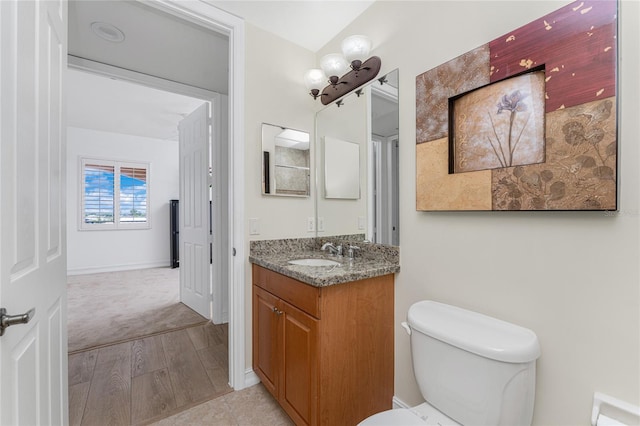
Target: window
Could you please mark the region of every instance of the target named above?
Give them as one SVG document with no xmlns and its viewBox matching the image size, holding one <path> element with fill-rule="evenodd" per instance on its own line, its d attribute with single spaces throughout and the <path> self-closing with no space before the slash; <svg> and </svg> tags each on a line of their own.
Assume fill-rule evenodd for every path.
<svg viewBox="0 0 640 426">
<path fill-rule="evenodd" d="M 82 159 L 81 164 L 82 201 L 81 206 L 80 229 L 131 229 L 150 228 L 150 221 L 148 209 L 149 189 L 149 165 L 144 163 L 135 163 L 89 159 Z"/>
</svg>

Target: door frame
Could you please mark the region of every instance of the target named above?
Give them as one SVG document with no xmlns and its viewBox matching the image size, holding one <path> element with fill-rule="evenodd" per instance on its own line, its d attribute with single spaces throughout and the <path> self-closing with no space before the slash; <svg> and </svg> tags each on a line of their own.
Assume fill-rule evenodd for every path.
<svg viewBox="0 0 640 426">
<path fill-rule="evenodd" d="M 245 255 L 244 232 L 244 84 L 244 62 L 245 47 L 244 20 L 200 1 L 192 0 L 155 0 L 144 3 L 179 17 L 213 29 L 228 36 L 229 40 L 229 69 L 228 100 L 229 104 L 228 115 L 229 183 L 228 228 L 231 234 L 230 239 L 232 253 L 229 257 L 229 343 L 229 383 L 236 391 L 245 388 L 247 384 L 245 378 L 245 319 L 244 298 L 245 290 L 244 263 Z"/>
<path fill-rule="evenodd" d="M 245 368 L 245 284 L 244 198 L 244 69 L 245 59 L 244 20 L 200 1 L 194 0 L 152 0 L 144 3 L 177 17 L 226 35 L 229 40 L 228 127 L 227 151 L 228 155 L 228 199 L 227 224 L 229 232 L 229 250 L 227 264 L 229 275 L 228 295 L 229 315 L 228 345 L 229 349 L 229 385 L 237 391 L 258 382 Z M 171 83 L 173 92 L 180 85 L 180 93 L 199 98 L 204 94 L 202 90 L 186 85 Z M 82 64 L 89 66 L 88 70 L 96 71 L 90 61 L 70 58 L 69 65 L 78 68 L 83 68 Z M 152 83 L 161 89 L 169 84 L 166 80 L 147 76 L 146 84 Z M 100 64 L 103 71 L 116 68 Z M 135 73 L 130 73 L 128 78 L 132 81 Z M 119 71 L 119 78 L 123 77 Z"/>
</svg>

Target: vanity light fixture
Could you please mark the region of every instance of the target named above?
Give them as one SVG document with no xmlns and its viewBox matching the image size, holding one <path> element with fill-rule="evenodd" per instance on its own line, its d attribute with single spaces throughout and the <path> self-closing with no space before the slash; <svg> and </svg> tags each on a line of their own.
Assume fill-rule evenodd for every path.
<svg viewBox="0 0 640 426">
<path fill-rule="evenodd" d="M 355 35 L 346 38 L 342 43 L 342 54 L 334 53 L 326 55 L 321 59 L 321 69 L 311 69 L 305 73 L 304 80 L 306 85 L 314 99 L 320 98 L 322 104 L 326 105 L 341 97 L 376 77 L 381 67 L 381 61 L 379 57 L 373 56 L 365 60 L 371 49 L 371 41 L 367 36 Z M 329 85 L 323 87 L 328 81 Z"/>
</svg>

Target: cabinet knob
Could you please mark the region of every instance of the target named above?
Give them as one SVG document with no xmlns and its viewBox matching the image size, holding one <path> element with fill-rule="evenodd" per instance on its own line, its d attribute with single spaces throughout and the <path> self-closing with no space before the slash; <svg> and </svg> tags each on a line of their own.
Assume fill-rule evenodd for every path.
<svg viewBox="0 0 640 426">
<path fill-rule="evenodd" d="M 274 306 L 273 308 L 273 312 L 277 314 L 278 315 L 280 315 L 284 312 L 278 309 L 278 308 Z"/>
</svg>

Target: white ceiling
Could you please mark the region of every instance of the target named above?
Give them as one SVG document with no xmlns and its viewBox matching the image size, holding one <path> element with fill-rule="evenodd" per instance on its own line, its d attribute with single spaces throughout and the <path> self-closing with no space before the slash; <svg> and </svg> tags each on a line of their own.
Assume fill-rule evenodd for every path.
<svg viewBox="0 0 640 426">
<path fill-rule="evenodd" d="M 204 101 L 127 82 L 108 78 L 85 72 L 70 69 L 68 73 L 67 96 L 67 122 L 69 126 L 167 140 L 178 140 L 177 126 L 180 120 L 201 105 Z"/>
<path fill-rule="evenodd" d="M 279 36 L 312 51 L 316 52 L 326 44 L 376 0 L 292 0 L 271 1 L 267 0 L 249 1 L 227 0 L 209 0 L 210 3 L 228 12 L 243 18 L 248 22 L 262 29 Z"/>
<path fill-rule="evenodd" d="M 228 80 L 228 44 L 227 37 L 166 14 L 137 1 L 103 0 L 70 0 L 69 5 L 69 55 L 225 94 Z M 68 122 L 70 126 L 162 139 L 177 140 L 177 122 L 204 101 L 77 71 L 70 71 L 68 77 Z M 323 46 L 375 1 L 374 0 L 338 1 L 334 0 L 254 1 L 224 1 L 208 0 L 215 6 L 241 17 L 256 26 L 315 52 Z M 125 41 L 118 43 L 105 41 L 92 32 L 90 28 L 92 22 L 104 22 L 117 26 L 125 35 Z"/>
<path fill-rule="evenodd" d="M 228 77 L 228 37 L 211 30 L 179 19 L 136 1 L 98 0 L 71 0 L 69 4 L 69 43 L 68 50 L 70 55 L 182 83 L 223 94 L 227 94 Z M 92 22 L 103 22 L 114 25 L 124 33 L 125 37 L 124 41 L 116 43 L 102 39 L 91 30 Z"/>
</svg>

